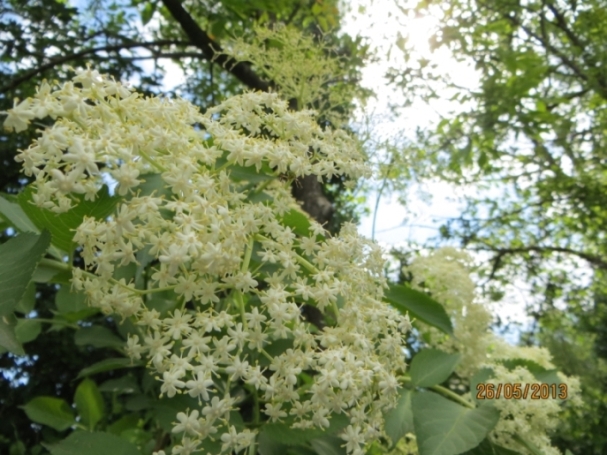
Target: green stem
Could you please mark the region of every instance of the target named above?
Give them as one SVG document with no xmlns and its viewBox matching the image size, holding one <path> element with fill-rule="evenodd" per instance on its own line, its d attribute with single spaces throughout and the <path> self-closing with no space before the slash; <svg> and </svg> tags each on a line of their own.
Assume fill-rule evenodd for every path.
<svg viewBox="0 0 607 455">
<path fill-rule="evenodd" d="M 241 266 L 241 272 L 244 273 L 248 270 L 251 258 L 254 245 L 254 236 L 250 237 L 248 243 L 246 247 L 245 254 L 243 262 Z"/>
<path fill-rule="evenodd" d="M 77 324 L 68 322 L 69 321 L 64 321 L 60 319 L 35 318 L 31 319 L 42 323 L 47 323 L 57 325 L 61 325 L 72 328 L 77 329 L 81 328 Z"/>
<path fill-rule="evenodd" d="M 253 190 L 252 194 L 258 194 L 262 192 L 268 185 L 274 181 L 274 179 L 269 179 L 261 183 Z"/>
<path fill-rule="evenodd" d="M 56 269 L 60 271 L 70 271 L 71 267 L 66 263 L 51 259 L 45 258 L 44 258 L 38 263 L 41 265 Z"/>
<path fill-rule="evenodd" d="M 468 408 L 473 409 L 476 407 L 474 404 L 467 401 L 459 395 L 444 387 L 437 385 L 428 388 Z"/>
<path fill-rule="evenodd" d="M 168 170 L 158 163 L 152 158 L 144 151 L 143 150 L 139 150 L 139 154 L 149 163 L 157 169 L 162 172 L 166 172 Z"/>
<path fill-rule="evenodd" d="M 296 253 L 294 253 L 297 262 L 305 268 L 310 272 L 316 274 L 320 273 L 319 269 L 317 268 L 311 263 L 303 257 Z M 272 240 L 260 234 L 255 234 L 254 239 L 261 242 L 266 241 Z"/>
</svg>

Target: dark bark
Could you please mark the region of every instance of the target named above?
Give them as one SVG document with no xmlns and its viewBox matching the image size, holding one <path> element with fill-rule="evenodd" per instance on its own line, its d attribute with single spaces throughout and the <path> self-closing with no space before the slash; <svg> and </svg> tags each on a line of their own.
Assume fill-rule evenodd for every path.
<svg viewBox="0 0 607 455">
<path fill-rule="evenodd" d="M 273 85 L 272 81 L 264 81 L 258 76 L 248 63 L 238 62 L 224 54 L 219 44 L 213 41 L 182 6 L 180 0 L 163 0 L 163 3 L 188 37 L 193 45 L 201 49 L 207 59 L 217 64 L 223 69 L 231 74 L 249 88 L 264 91 L 269 91 Z M 334 210 L 333 206 L 323 192 L 322 186 L 315 175 L 311 175 L 296 180 L 292 187 L 292 194 L 301 205 L 303 210 L 318 222 L 324 225 L 330 221 Z M 289 100 L 290 107 L 295 110 L 298 108 L 296 100 Z"/>
</svg>

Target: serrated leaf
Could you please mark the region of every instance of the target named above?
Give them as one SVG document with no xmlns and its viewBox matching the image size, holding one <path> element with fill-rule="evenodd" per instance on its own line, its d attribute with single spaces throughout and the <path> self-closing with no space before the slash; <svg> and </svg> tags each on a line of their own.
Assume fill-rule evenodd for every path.
<svg viewBox="0 0 607 455">
<path fill-rule="evenodd" d="M 76 423 L 74 417 L 72 409 L 66 401 L 58 398 L 46 396 L 41 396 L 33 399 L 26 404 L 22 408 L 25 412 L 30 420 L 34 422 L 49 426 L 59 431 L 64 431 Z"/>
<path fill-rule="evenodd" d="M 29 314 L 33 310 L 35 306 L 36 288 L 35 284 L 32 280 L 27 287 L 21 299 L 14 309 L 15 311 L 25 315 Z"/>
<path fill-rule="evenodd" d="M 0 348 L 3 348 L 16 355 L 23 356 L 25 352 L 21 344 L 18 340 L 15 334 L 15 328 L 16 320 L 12 314 L 10 315 L 0 316 Z"/>
<path fill-rule="evenodd" d="M 46 443 L 41 444 L 53 455 L 119 455 L 139 455 L 140 453 L 136 446 L 130 442 L 111 433 L 78 431 L 71 434 L 66 439 L 52 444 Z"/>
<path fill-rule="evenodd" d="M 77 227 L 81 224 L 85 216 L 97 219 L 103 219 L 112 213 L 120 198 L 115 196 L 110 196 L 107 186 L 103 186 L 97 194 L 95 201 L 88 201 L 84 200 L 84 196 L 78 196 L 74 207 L 67 212 L 58 214 L 51 211 L 37 207 L 31 203 L 33 190 L 30 186 L 18 196 L 19 205 L 33 223 L 40 229 L 45 229 L 51 232 L 52 240 L 52 244 L 64 251 L 71 252 L 74 248 L 73 238 Z"/>
<path fill-rule="evenodd" d="M 399 399 L 395 407 L 385 414 L 385 424 L 384 428 L 386 433 L 392 442 L 392 446 L 396 445 L 398 441 L 408 433 L 414 433 L 412 406 L 411 405 L 412 391 L 408 389 L 401 389 Z"/>
<path fill-rule="evenodd" d="M 456 455 L 476 447 L 496 425 L 499 419 L 499 411 L 489 404 L 473 409 L 466 408 L 432 392 L 425 391 L 415 393 L 412 399 L 415 432 L 420 455 Z"/>
<path fill-rule="evenodd" d="M 444 382 L 453 372 L 461 357 L 459 354 L 449 354 L 436 349 L 424 349 L 417 354 L 412 360 L 409 371 L 413 385 L 420 387 L 430 387 Z"/>
<path fill-rule="evenodd" d="M 110 358 L 96 363 L 80 371 L 77 378 L 94 375 L 102 372 L 120 369 L 137 367 L 141 364 L 137 362 L 133 362 L 129 359 L 125 358 Z"/>
<path fill-rule="evenodd" d="M 15 228 L 18 232 L 28 232 L 38 234 L 39 230 L 27 216 L 20 206 L 17 203 L 9 201 L 2 196 L 0 196 L 0 215 Z"/>
<path fill-rule="evenodd" d="M 81 346 L 91 345 L 91 346 L 99 348 L 109 347 L 116 348 L 120 348 L 126 345 L 124 341 L 107 328 L 99 326 L 83 327 L 74 333 L 74 340 L 76 345 Z"/>
<path fill-rule="evenodd" d="M 100 392 L 95 382 L 88 378 L 85 378 L 79 385 L 76 390 L 74 397 L 74 401 L 82 422 L 91 430 L 95 427 L 95 425 L 104 417 L 104 402 Z"/>
<path fill-rule="evenodd" d="M 37 265 L 44 255 L 50 244 L 50 234 L 46 231 L 41 234 L 23 233 L 9 240 L 0 246 L 0 315 L 6 315 L 11 313 L 22 298 L 30 282 Z"/>
<path fill-rule="evenodd" d="M 451 321 L 443 306 L 427 295 L 421 292 L 402 285 L 391 285 L 385 293 L 384 299 L 403 314 L 407 314 L 448 334 L 453 336 L 453 329 Z"/>
</svg>

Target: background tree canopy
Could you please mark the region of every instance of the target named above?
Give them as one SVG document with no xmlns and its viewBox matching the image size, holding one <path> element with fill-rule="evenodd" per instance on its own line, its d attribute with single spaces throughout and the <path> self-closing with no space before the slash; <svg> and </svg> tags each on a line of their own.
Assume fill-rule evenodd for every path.
<svg viewBox="0 0 607 455">
<path fill-rule="evenodd" d="M 410 371 L 401 378 L 395 410 L 385 412 L 385 423 L 363 452 L 433 455 L 559 453 L 605 454 L 607 441 L 602 433 L 607 413 L 607 329 L 604 232 L 607 216 L 602 206 L 607 94 L 607 6 L 604 2 L 422 1 L 414 7 L 396 2 L 404 15 L 435 15 L 440 25 L 432 39 L 432 48 L 447 48 L 454 59 L 475 65 L 481 86 L 469 89 L 455 85 L 429 54 L 418 58 L 404 38 L 397 43 L 408 65 L 390 70 L 391 89 L 405 92 L 409 104 L 421 99 L 432 105 L 448 95 L 461 106 L 422 130 L 405 147 L 391 146 L 380 172 L 386 186 L 401 190 L 410 180 L 441 179 L 453 184 L 489 188 L 491 193 L 470 197 L 464 214 L 446 223 L 431 249 L 456 240 L 464 249 L 488 253 L 488 263 L 475 266 L 468 255 L 448 248 L 414 258 L 407 252 L 394 252 L 403 267 L 383 295 L 383 302 L 415 319 L 406 348 Z M 203 112 L 245 91 L 280 93 L 292 111 L 315 110 L 320 128 L 358 134 L 357 146 L 371 156 L 376 150 L 350 125 L 355 108 L 372 94 L 359 84 L 363 66 L 369 63 L 369 44 L 339 32 L 344 5 L 332 0 L 114 1 L 0 0 L 0 112 L 17 109 L 17 101 L 35 97 L 42 80 L 65 82 L 73 78 L 71 68 L 89 67 L 130 84 L 143 95 L 182 96 Z M 112 217 L 121 199 L 106 192 L 95 207 L 80 199 L 77 211 L 50 219 L 32 207 L 32 177 L 22 173 L 15 156 L 56 119 L 37 118 L 26 131 L 3 131 L 0 136 L 0 226 L 5 257 L 17 256 L 31 273 L 14 303 L 0 302 L 0 366 L 5 380 L 0 383 L 0 452 L 16 455 L 92 453 L 149 454 L 156 451 L 191 453 L 177 444 L 175 421 L 188 431 L 187 413 L 198 404 L 186 394 L 160 397 L 160 383 L 144 362 L 126 359 L 126 341 L 137 330 L 133 319 L 105 315 L 86 304 L 84 294 L 70 291 L 70 269 L 84 268 L 81 246 L 74 252 L 73 233 L 85 216 Z M 239 405 L 228 414 L 237 431 L 264 428 L 249 454 L 335 455 L 358 450 L 357 432 L 337 409 L 326 429 L 294 430 L 285 422 L 260 421 L 258 393 L 242 383 L 238 393 Z M 291 182 L 291 193 L 308 217 L 293 209 L 279 223 L 300 237 L 317 220 L 337 239 L 343 225 L 360 217 L 364 200 L 346 189 L 344 174 L 321 182 L 315 174 L 294 178 L 286 172 L 272 178 Z M 537 305 L 530 307 L 537 324 L 523 335 L 524 348 L 509 347 L 488 332 L 492 316 L 476 300 L 500 298 L 503 285 L 517 278 L 530 283 Z M 475 399 L 479 384 L 491 394 L 501 381 L 569 384 L 571 394 L 576 390 L 576 374 L 581 380 L 581 407 L 553 399 L 542 408 L 496 401 Z M 345 296 L 340 296 L 332 316 L 309 303 L 299 302 L 302 318 L 316 334 L 335 323 Z M 233 168 L 236 183 L 251 200 L 268 199 L 261 174 L 242 166 Z M 175 291 L 155 293 L 147 303 L 166 317 L 179 303 Z M 183 81 L 167 92 L 163 87 L 165 72 L 173 64 L 182 71 Z M 122 266 L 112 277 L 140 283 L 146 272 Z M 11 262 L 0 263 L 0 284 L 21 281 Z M 280 339 L 266 347 L 271 358 L 289 351 L 294 341 Z M 163 191 L 162 181 L 151 177 L 142 184 L 143 192 Z M 317 372 L 304 370 L 298 378 L 303 389 L 311 388 Z M 223 439 L 215 438 L 198 453 L 220 452 Z M 550 439 L 546 435 L 560 410 L 565 417 Z M 160 260 L 144 253 L 137 256 L 143 268 Z M 348 389 L 347 379 L 340 378 L 335 388 Z M 247 260 L 261 253 L 251 245 Z M 479 295 L 469 273 L 479 278 Z M 538 346 L 551 350 L 552 362 Z"/>
<path fill-rule="evenodd" d="M 471 65 L 478 75 L 480 85 L 468 88 L 456 85 L 448 74 L 444 74 L 431 54 L 415 59 L 412 47 L 401 46 L 411 62 L 406 71 L 391 70 L 392 84 L 405 90 L 411 101 L 420 96 L 432 104 L 448 96 L 460 105 L 431 128 L 421 131 L 413 165 L 420 178 L 433 177 L 478 189 L 461 216 L 446 223 L 441 229 L 443 239 L 486 254 L 490 264 L 480 275 L 488 295 L 497 293 L 501 285 L 522 278 L 531 285 L 534 298 L 529 310 L 538 321 L 533 333 L 528 334 L 528 343 L 540 342 L 550 347 L 560 368 L 587 377 L 585 384 L 588 415 L 572 417 L 570 432 L 562 434 L 562 448 L 569 447 L 575 453 L 604 453 L 606 442 L 599 429 L 605 424 L 605 336 L 604 273 L 606 265 L 604 194 L 607 66 L 605 2 L 599 1 L 504 1 L 419 2 L 414 8 L 402 7 L 404 14 L 435 15 L 440 24 L 431 41 L 431 48 L 446 50 L 455 60 Z M 577 439 L 583 433 L 588 439 L 569 445 L 563 441 Z"/>
</svg>

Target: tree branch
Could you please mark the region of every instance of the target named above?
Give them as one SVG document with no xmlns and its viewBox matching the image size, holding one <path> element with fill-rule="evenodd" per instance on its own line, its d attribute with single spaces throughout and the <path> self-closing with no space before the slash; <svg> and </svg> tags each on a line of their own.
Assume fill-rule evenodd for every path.
<svg viewBox="0 0 607 455">
<path fill-rule="evenodd" d="M 162 0 L 164 4 L 174 18 L 180 25 L 183 30 L 190 40 L 190 44 L 195 46 L 202 50 L 207 59 L 219 65 L 239 80 L 245 85 L 250 88 L 262 91 L 269 91 L 271 84 L 261 79 L 251 68 L 250 64 L 243 62 L 238 62 L 232 58 L 223 53 L 221 48 L 218 43 L 214 42 L 200 27 L 187 11 L 182 6 L 180 0 Z"/>
<path fill-rule="evenodd" d="M 20 76 L 13 79 L 7 84 L 0 88 L 0 94 L 4 93 L 13 89 L 25 82 L 35 77 L 41 73 L 58 65 L 81 58 L 87 55 L 105 51 L 107 52 L 140 47 L 149 48 L 155 46 L 159 46 L 175 44 L 180 45 L 189 45 L 189 43 L 180 41 L 170 40 L 158 40 L 160 41 L 146 42 L 123 43 L 115 45 L 97 47 L 84 50 L 73 54 L 57 57 L 42 65 L 26 72 Z"/>
<path fill-rule="evenodd" d="M 486 248 L 480 248 L 486 251 L 491 251 L 497 253 L 498 257 L 501 258 L 505 256 L 519 253 L 538 252 L 551 252 L 549 253 L 557 252 L 569 254 L 578 257 L 587 261 L 588 263 L 601 269 L 607 270 L 607 262 L 599 257 L 591 254 L 564 247 L 550 246 L 544 246 L 534 245 L 522 247 L 510 248 L 501 248 L 495 247 L 485 244 Z"/>
</svg>

